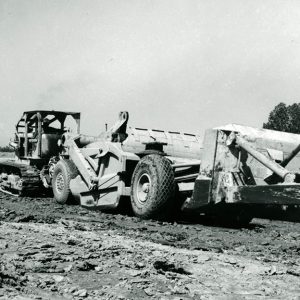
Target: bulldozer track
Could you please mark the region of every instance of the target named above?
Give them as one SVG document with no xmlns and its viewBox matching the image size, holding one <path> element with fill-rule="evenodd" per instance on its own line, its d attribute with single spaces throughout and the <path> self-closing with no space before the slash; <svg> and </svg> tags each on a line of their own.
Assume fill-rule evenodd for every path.
<svg viewBox="0 0 300 300">
<path fill-rule="evenodd" d="M 5 193 L 5 194 L 17 197 L 20 195 L 15 194 L 3 189 L 0 187 L 0 192 Z"/>
<path fill-rule="evenodd" d="M 4 171 L 8 173 L 6 174 L 12 174 L 20 176 L 20 177 L 22 181 L 22 187 L 20 191 L 18 192 L 22 194 L 30 191 L 30 192 L 39 190 L 41 185 L 40 172 L 36 167 L 24 164 L 22 164 L 12 161 L 6 161 L 0 163 L 0 172 Z M 5 189 L 1 188 L 1 191 L 4 192 L 14 195 L 13 191 L 9 189 Z M 0 183 L 1 185 L 1 180 Z"/>
</svg>

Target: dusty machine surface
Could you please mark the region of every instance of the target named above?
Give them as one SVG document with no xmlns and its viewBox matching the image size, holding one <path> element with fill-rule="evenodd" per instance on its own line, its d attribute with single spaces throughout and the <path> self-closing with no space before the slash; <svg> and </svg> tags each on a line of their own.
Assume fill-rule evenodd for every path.
<svg viewBox="0 0 300 300">
<path fill-rule="evenodd" d="M 200 138 L 196 135 L 137 128 L 127 128 L 128 112 L 121 112 L 118 121 L 111 129 L 97 137 L 79 135 L 71 136 L 65 135 L 63 139 L 64 150 L 59 161 L 55 167 L 52 182 L 54 196 L 59 203 L 66 203 L 74 197 L 84 206 L 106 209 L 116 208 L 124 198 L 130 198 L 133 211 L 138 216 L 144 218 L 153 218 L 170 215 L 175 209 L 179 209 L 179 204 L 175 200 L 179 194 L 186 194 L 191 195 L 193 183 L 198 175 L 200 166 L 201 144 Z"/>
<path fill-rule="evenodd" d="M 195 213 L 216 214 L 221 218 L 236 222 L 248 223 L 252 220 L 251 205 L 263 204 L 298 205 L 299 179 L 299 153 L 300 135 L 291 134 L 236 125 L 229 125 L 206 131 L 203 144 L 198 136 L 173 132 L 135 128 L 127 128 L 128 112 L 121 112 L 118 122 L 108 131 L 97 137 L 78 136 L 66 137 L 63 144 L 65 151 L 65 158 L 56 165 L 53 178 L 53 193 L 58 202 L 65 203 L 73 196 L 85 207 L 116 208 L 124 197 L 130 197 L 132 209 L 137 216 L 144 218 L 168 217 L 180 210 Z"/>
<path fill-rule="evenodd" d="M 63 134 L 71 129 L 65 126 L 68 118 L 74 119 L 73 126 L 78 134 L 79 133 L 80 119 L 80 113 L 72 112 L 50 111 L 25 111 L 16 126 L 16 130 L 14 139 L 9 145 L 15 149 L 15 160 L 2 160 L 0 163 L 0 189 L 20 194 L 31 191 L 38 193 L 42 186 L 42 182 L 48 188 L 51 184 L 51 177 L 49 173 L 58 159 L 61 148 L 59 142 Z"/>
<path fill-rule="evenodd" d="M 299 205 L 300 185 L 299 169 L 300 163 L 300 158 L 298 154 L 300 150 L 300 135 L 231 124 L 222 127 L 206 130 L 203 146 L 204 150 L 201 157 L 201 165 L 199 175 L 196 179 L 192 197 L 184 203 L 183 209 L 193 211 L 208 212 L 220 205 L 222 214 L 229 208 L 227 217 L 234 217 L 242 221 L 248 222 L 252 219 L 251 210 L 253 204 L 256 208 L 260 205 Z"/>
<path fill-rule="evenodd" d="M 134 214 L 142 218 L 168 218 L 181 211 L 189 213 L 216 215 L 220 218 L 246 223 L 250 222 L 253 216 L 250 208 L 254 205 L 297 205 L 300 187 L 299 165 L 300 135 L 253 128 L 233 124 L 207 130 L 203 142 L 198 135 L 175 132 L 127 127 L 129 116 L 127 112 L 121 112 L 118 120 L 113 127 L 97 136 L 88 136 L 79 133 L 80 113 L 41 111 L 25 112 L 17 126 L 16 138 L 12 145 L 16 148 L 17 160 L 1 162 L 0 185 L 3 189 L 9 189 L 21 192 L 27 189 L 36 189 L 42 185 L 53 190 L 54 197 L 58 203 L 64 204 L 75 200 L 83 206 L 91 208 L 108 209 L 117 208 L 122 201 L 129 199 Z M 77 128 L 72 131 L 64 127 L 67 116 L 74 120 Z M 57 126 L 49 126 L 55 122 Z"/>
</svg>

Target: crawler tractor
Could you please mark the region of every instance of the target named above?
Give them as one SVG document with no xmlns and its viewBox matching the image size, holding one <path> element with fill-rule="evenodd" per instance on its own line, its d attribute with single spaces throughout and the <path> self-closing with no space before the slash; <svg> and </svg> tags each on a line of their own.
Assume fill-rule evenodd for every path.
<svg viewBox="0 0 300 300">
<path fill-rule="evenodd" d="M 35 193 L 40 193 L 43 185 L 47 188 L 51 186 L 51 177 L 54 166 L 59 158 L 61 147 L 59 142 L 64 134 L 72 129 L 79 133 L 80 119 L 80 113 L 72 112 L 48 111 L 26 111 L 16 125 L 16 130 L 14 139 L 9 145 L 15 149 L 15 160 L 4 160 L 0 161 L 0 188 L 5 191 L 20 195 L 28 192 Z M 73 128 L 67 128 L 65 124 L 70 123 L 68 119 L 73 119 Z"/>
<path fill-rule="evenodd" d="M 3 189 L 21 192 L 38 189 L 42 186 L 52 189 L 56 201 L 62 204 L 75 201 L 88 208 L 115 209 L 124 199 L 129 198 L 134 214 L 142 218 L 167 218 L 179 211 L 197 214 L 209 214 L 216 215 L 221 219 L 242 223 L 249 223 L 253 216 L 252 207 L 269 204 L 276 205 L 298 205 L 300 192 L 299 158 L 300 140 L 299 135 L 266 130 L 231 124 L 206 131 L 203 141 L 197 135 L 166 131 L 127 127 L 129 117 L 127 112 L 121 112 L 117 123 L 110 129 L 97 136 L 88 136 L 79 133 L 80 114 L 44 111 L 25 112 L 17 127 L 16 140 L 11 144 L 16 148 L 17 160 L 1 162 L 1 170 L 0 185 Z M 64 126 L 67 116 L 74 120 L 77 128 L 72 131 Z M 56 121 L 58 127 L 49 126 Z"/>
</svg>

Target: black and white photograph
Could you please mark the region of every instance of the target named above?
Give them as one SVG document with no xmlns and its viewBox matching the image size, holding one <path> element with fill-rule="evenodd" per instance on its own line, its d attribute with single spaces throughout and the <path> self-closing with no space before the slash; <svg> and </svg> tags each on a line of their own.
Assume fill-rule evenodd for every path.
<svg viewBox="0 0 300 300">
<path fill-rule="evenodd" d="M 0 0 L 0 300 L 155 300 L 209 300 L 300 299 L 300 2 L 294 0 Z"/>
</svg>

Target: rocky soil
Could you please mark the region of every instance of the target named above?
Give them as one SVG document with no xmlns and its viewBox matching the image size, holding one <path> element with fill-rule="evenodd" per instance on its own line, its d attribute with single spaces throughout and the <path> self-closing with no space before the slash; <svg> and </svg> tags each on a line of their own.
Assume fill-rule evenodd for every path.
<svg viewBox="0 0 300 300">
<path fill-rule="evenodd" d="M 246 228 L 226 228 L 214 226 L 201 219 L 196 223 L 181 222 L 169 223 L 142 220 L 128 215 L 110 214 L 87 210 L 79 206 L 62 206 L 55 203 L 52 198 L 19 198 L 0 193 L 0 299 L 178 299 L 300 299 L 300 223 L 256 219 Z"/>
</svg>

